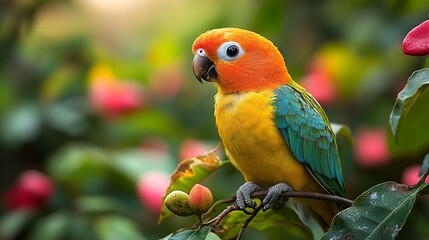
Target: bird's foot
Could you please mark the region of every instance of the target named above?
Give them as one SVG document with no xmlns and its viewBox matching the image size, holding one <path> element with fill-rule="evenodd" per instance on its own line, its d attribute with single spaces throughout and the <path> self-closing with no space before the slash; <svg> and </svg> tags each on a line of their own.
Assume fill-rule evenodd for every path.
<svg viewBox="0 0 429 240">
<path fill-rule="evenodd" d="M 280 195 L 284 192 L 292 191 L 293 189 L 291 186 L 285 183 L 279 183 L 269 188 L 268 191 L 267 195 L 265 197 L 262 202 L 263 206 L 262 210 L 265 211 L 269 209 L 273 204 L 277 207 L 283 207 L 286 202 L 288 201 L 288 197 L 283 197 Z"/>
<path fill-rule="evenodd" d="M 240 186 L 236 193 L 236 206 L 242 211 L 247 214 L 251 214 L 246 210 L 246 208 L 250 208 L 254 209 L 256 206 L 256 204 L 252 199 L 250 195 L 254 192 L 262 190 L 262 188 L 258 185 L 252 182 L 247 182 Z"/>
</svg>

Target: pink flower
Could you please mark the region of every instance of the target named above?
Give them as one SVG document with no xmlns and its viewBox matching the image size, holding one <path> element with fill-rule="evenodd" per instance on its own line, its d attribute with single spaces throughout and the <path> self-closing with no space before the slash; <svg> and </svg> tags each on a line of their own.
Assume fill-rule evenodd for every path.
<svg viewBox="0 0 429 240">
<path fill-rule="evenodd" d="M 406 36 L 403 41 L 403 45 L 402 46 L 404 55 L 405 54 L 415 56 L 421 56 L 428 55 L 429 53 L 429 20 L 427 20 L 422 23 L 411 30 Z"/>
<path fill-rule="evenodd" d="M 137 187 L 138 196 L 141 202 L 155 215 L 159 215 L 162 205 L 162 199 L 165 194 L 168 187 L 170 183 L 170 176 L 164 172 L 156 171 L 151 171 L 146 173 L 138 180 Z"/>
<path fill-rule="evenodd" d="M 207 152 L 212 149 L 211 147 L 201 141 L 194 139 L 186 139 L 186 140 L 182 142 L 181 146 L 179 148 L 179 159 L 182 160 L 193 157 L 201 155 Z"/>
<path fill-rule="evenodd" d="M 301 85 L 309 92 L 322 104 L 329 104 L 335 101 L 337 97 L 337 92 L 336 87 L 329 75 L 328 71 L 324 63 L 315 59 L 307 75 L 304 76 L 301 81 Z"/>
<path fill-rule="evenodd" d="M 49 177 L 41 172 L 34 170 L 27 170 L 21 174 L 18 178 L 16 182 L 10 189 L 6 191 L 5 196 L 5 203 L 7 208 L 12 209 L 17 209 L 26 208 L 35 209 L 39 208 L 45 204 L 51 197 L 53 193 L 53 185 Z"/>
<path fill-rule="evenodd" d="M 105 66 L 97 66 L 90 72 L 90 97 L 91 103 L 95 109 L 111 117 L 115 117 L 131 111 L 136 110 L 142 106 L 144 102 L 143 90 L 140 85 L 130 81 L 121 81 L 117 79 L 109 68 Z"/>
<path fill-rule="evenodd" d="M 413 165 L 405 169 L 402 175 L 402 183 L 408 185 L 413 185 L 417 184 L 421 177 L 420 178 L 419 173 L 421 166 L 422 165 Z M 429 182 L 429 177 L 427 178 L 426 178 L 425 182 Z"/>
<path fill-rule="evenodd" d="M 380 129 L 361 129 L 357 134 L 356 138 L 355 153 L 358 162 L 361 166 L 366 167 L 373 167 L 386 165 L 389 161 L 389 153 L 387 145 L 387 139 L 384 130 Z"/>
</svg>

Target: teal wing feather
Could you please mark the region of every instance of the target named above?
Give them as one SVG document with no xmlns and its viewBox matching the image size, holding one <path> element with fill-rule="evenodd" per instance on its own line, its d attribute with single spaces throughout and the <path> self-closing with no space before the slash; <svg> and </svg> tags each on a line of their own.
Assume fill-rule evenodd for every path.
<svg viewBox="0 0 429 240">
<path fill-rule="evenodd" d="M 275 108 L 275 122 L 287 145 L 297 160 L 304 164 L 311 174 L 325 190 L 331 194 L 341 196 L 345 196 L 345 189 L 335 136 L 331 128 L 328 120 L 324 112 L 316 100 L 300 86 L 294 82 L 291 84 L 283 85 L 275 90 L 276 98 L 274 102 Z"/>
</svg>

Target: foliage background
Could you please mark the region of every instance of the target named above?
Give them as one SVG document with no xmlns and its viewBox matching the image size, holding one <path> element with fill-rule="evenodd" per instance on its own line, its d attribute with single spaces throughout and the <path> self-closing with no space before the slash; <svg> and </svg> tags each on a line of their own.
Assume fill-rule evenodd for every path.
<svg viewBox="0 0 429 240">
<path fill-rule="evenodd" d="M 408 167 L 419 164 L 429 149 L 427 93 L 423 93 L 405 121 L 396 145 L 389 130 L 388 118 L 397 93 L 401 90 L 410 74 L 425 65 L 425 59 L 402 55 L 401 41 L 409 30 L 427 18 L 429 3 L 420 0 L 352 1 L 329 0 L 325 1 L 244 1 L 136 0 L 114 1 L 92 0 L 20 0 L 0 2 L 0 186 L 4 205 L 1 210 L 0 233 L 1 239 L 112 239 L 158 239 L 179 228 L 191 225 L 195 219 L 174 217 L 157 226 L 157 211 L 148 196 L 159 196 L 157 187 L 182 158 L 215 146 L 219 141 L 213 118 L 213 97 L 216 88 L 208 84 L 201 85 L 194 79 L 191 69 L 192 54 L 190 50 L 192 42 L 200 33 L 212 28 L 230 26 L 253 30 L 271 39 L 284 55 L 291 75 L 306 86 L 324 93 L 319 98 L 331 121 L 349 125 L 355 137 L 355 146 L 340 145 L 348 198 L 352 199 L 371 186 L 387 180 L 407 181 L 404 172 Z M 36 209 L 10 208 L 7 195 L 20 174 L 29 169 L 36 169 L 45 173 L 53 183 L 53 194 L 46 203 Z M 429 234 L 426 224 L 429 211 L 429 202 L 418 201 L 398 239 L 422 239 Z M 216 200 L 231 196 L 243 180 L 233 168 L 218 172 L 204 184 L 210 186 Z M 275 239 L 282 233 L 248 231 L 245 239 Z M 141 188 L 150 188 L 149 194 L 141 194 Z M 141 180 L 154 175 L 154 180 Z"/>
</svg>

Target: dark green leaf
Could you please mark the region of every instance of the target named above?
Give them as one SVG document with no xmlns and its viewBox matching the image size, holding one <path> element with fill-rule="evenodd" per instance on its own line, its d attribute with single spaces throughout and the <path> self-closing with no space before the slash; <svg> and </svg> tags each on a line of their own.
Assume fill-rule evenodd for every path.
<svg viewBox="0 0 429 240">
<path fill-rule="evenodd" d="M 425 68 L 414 72 L 410 77 L 404 89 L 398 94 L 397 99 L 394 106 L 390 116 L 390 123 L 391 129 L 396 139 L 398 134 L 398 132 L 402 121 L 405 117 L 412 106 L 418 97 L 425 89 L 429 84 L 429 68 Z"/>
<path fill-rule="evenodd" d="M 328 232 L 321 239 L 394 239 L 401 229 L 411 210 L 418 194 L 428 186 L 426 184 L 420 185 L 414 188 L 393 182 L 386 182 L 377 185 L 368 190 L 361 195 L 357 197 L 352 206 L 340 212 L 334 218 L 331 227 Z"/>
<path fill-rule="evenodd" d="M 284 229 L 283 239 L 314 239 L 311 231 L 299 218 L 295 211 L 290 208 L 286 206 L 279 210 L 270 210 L 266 212 L 259 212 L 255 218 L 250 222 L 249 227 L 257 230 L 262 231 L 272 228 L 277 227 Z M 240 211 L 236 211 L 227 215 L 222 222 L 223 227 L 225 232 L 224 238 L 229 239 L 237 236 L 243 224 L 249 216 Z"/>
</svg>

